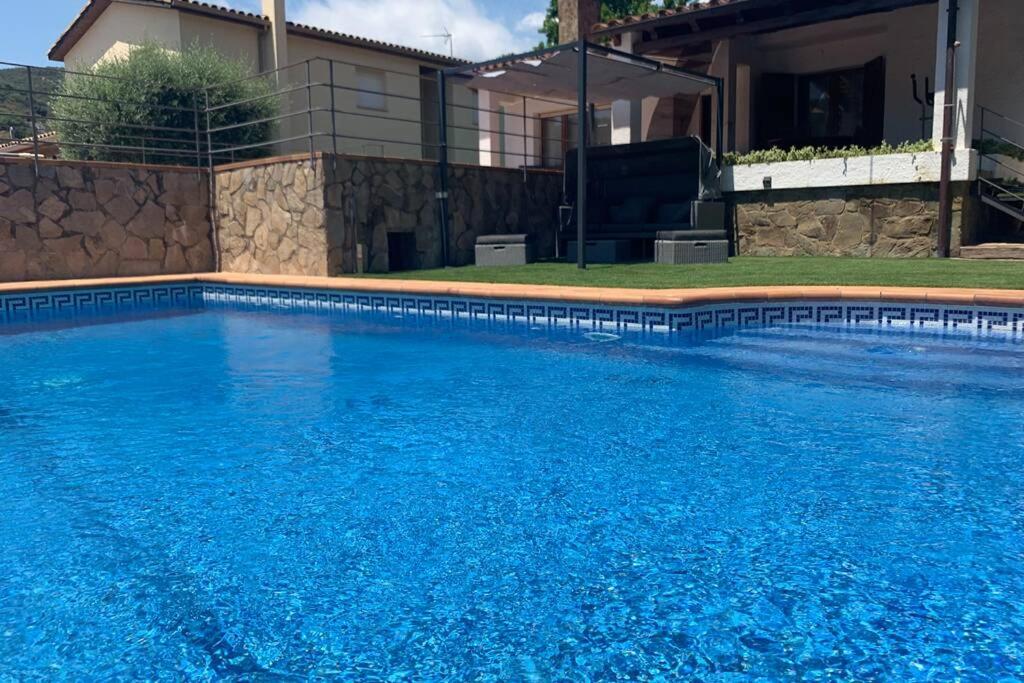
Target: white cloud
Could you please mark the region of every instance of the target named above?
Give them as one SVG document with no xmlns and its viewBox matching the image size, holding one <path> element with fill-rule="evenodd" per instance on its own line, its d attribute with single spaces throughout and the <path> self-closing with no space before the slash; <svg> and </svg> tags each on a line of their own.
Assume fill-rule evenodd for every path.
<svg viewBox="0 0 1024 683">
<path fill-rule="evenodd" d="M 510 28 L 500 21 L 485 14 L 479 5 L 479 0 L 312 0 L 292 12 L 290 19 L 302 23 L 350 34 L 446 54 L 449 48 L 442 38 L 424 37 L 430 34 L 442 34 L 446 28 L 453 36 L 455 56 L 478 60 L 496 57 L 504 54 L 529 50 L 537 44 L 539 37 L 536 33 L 536 17 L 543 21 L 543 13 L 529 14 L 516 26 Z"/>
<path fill-rule="evenodd" d="M 521 32 L 530 32 L 535 33 L 540 30 L 546 17 L 546 13 L 538 11 L 538 12 L 529 13 L 520 20 L 517 26 L 517 30 Z"/>
</svg>

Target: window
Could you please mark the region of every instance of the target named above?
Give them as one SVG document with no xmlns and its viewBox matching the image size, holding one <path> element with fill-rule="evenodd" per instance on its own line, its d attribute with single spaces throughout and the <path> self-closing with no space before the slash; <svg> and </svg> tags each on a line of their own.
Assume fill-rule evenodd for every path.
<svg viewBox="0 0 1024 683">
<path fill-rule="evenodd" d="M 760 92 L 757 103 L 758 145 L 762 147 L 778 146 L 783 147 L 816 145 L 836 147 L 854 144 L 865 146 L 877 145 L 882 141 L 884 128 L 885 58 L 878 58 L 862 67 L 801 75 L 785 74 L 764 74 L 761 78 Z"/>
<path fill-rule="evenodd" d="M 550 168 L 558 168 L 562 166 L 565 151 L 562 130 L 564 117 L 560 116 L 542 118 L 542 154 L 541 165 Z"/>
<path fill-rule="evenodd" d="M 387 98 L 385 94 L 387 86 L 386 75 L 383 71 L 361 67 L 356 67 L 357 104 L 358 108 L 382 111 L 387 111 Z"/>
<path fill-rule="evenodd" d="M 541 122 L 542 154 L 541 165 L 550 168 L 562 168 L 567 151 L 576 148 L 578 137 L 578 114 L 562 114 L 544 117 Z M 611 108 L 602 108 L 593 110 L 591 134 L 588 144 L 592 146 L 611 145 Z"/>
<path fill-rule="evenodd" d="M 826 142 L 832 140 L 846 145 L 858 136 L 864 120 L 864 69 L 852 69 L 842 71 L 804 76 L 798 80 L 799 114 L 799 125 L 809 139 Z"/>
</svg>

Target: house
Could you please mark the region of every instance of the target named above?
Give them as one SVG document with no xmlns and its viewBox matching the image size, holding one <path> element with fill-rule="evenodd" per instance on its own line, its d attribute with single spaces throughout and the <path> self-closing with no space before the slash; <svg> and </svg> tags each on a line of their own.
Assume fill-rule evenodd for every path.
<svg viewBox="0 0 1024 683">
<path fill-rule="evenodd" d="M 1024 35 L 1024 16 L 1018 0 L 713 0 L 592 25 L 579 19 L 597 17 L 597 0 L 560 0 L 565 41 L 582 37 L 724 79 L 725 150 L 739 153 L 775 147 L 861 147 L 931 140 L 933 152 L 732 167 L 723 173 L 723 188 L 733 201 L 740 253 L 791 254 L 926 255 L 935 245 L 940 214 L 939 189 L 948 46 L 953 46 L 951 210 L 954 227 L 953 254 L 985 255 L 978 242 L 1024 240 L 1024 180 L 1020 159 L 1024 150 L 1024 58 L 1019 36 Z M 617 141 L 645 140 L 687 133 L 714 139 L 709 97 L 622 103 L 611 110 L 610 128 Z"/>
<path fill-rule="evenodd" d="M 49 59 L 64 62 L 69 69 L 88 67 L 106 59 L 124 56 L 135 46 L 153 42 L 175 51 L 195 45 L 211 47 L 250 66 L 253 73 L 268 73 L 279 79 L 282 91 L 293 90 L 281 96 L 282 112 L 291 113 L 308 107 L 301 86 L 308 82 L 326 84 L 334 77 L 334 109 L 339 112 L 334 123 L 340 152 L 407 158 L 432 158 L 436 153 L 437 131 L 437 103 L 435 74 L 438 69 L 466 62 L 453 57 L 287 21 L 285 0 L 263 0 L 262 14 L 240 11 L 193 0 L 90 0 L 51 48 Z M 303 137 L 309 131 L 307 117 L 291 116 L 279 124 L 279 138 Z M 331 88 L 324 85 L 311 89 L 312 109 L 325 109 L 331 104 Z M 316 132 L 332 131 L 329 113 L 317 112 L 312 123 Z M 303 151 L 309 145 L 305 139 L 279 144 L 276 152 Z M 314 140 L 315 147 L 323 152 L 333 150 L 333 141 L 325 133 Z M 458 120 L 467 130 L 476 124 L 467 110 Z M 464 148 L 475 143 L 475 132 L 465 130 Z M 462 153 L 475 160 L 475 154 Z"/>
</svg>

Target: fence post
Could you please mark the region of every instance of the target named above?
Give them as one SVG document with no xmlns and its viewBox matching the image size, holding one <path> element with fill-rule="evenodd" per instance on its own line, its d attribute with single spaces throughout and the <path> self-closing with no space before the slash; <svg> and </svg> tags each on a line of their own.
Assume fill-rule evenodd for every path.
<svg viewBox="0 0 1024 683">
<path fill-rule="evenodd" d="M 199 116 L 198 93 L 194 93 L 193 98 L 194 128 L 195 139 L 194 142 L 195 146 L 196 162 L 197 175 L 202 165 L 201 154 L 201 148 L 199 124 Z"/>
<path fill-rule="evenodd" d="M 439 109 L 439 141 L 438 152 L 439 186 L 436 196 L 438 200 L 440 217 L 442 252 L 442 267 L 448 268 L 449 262 L 448 227 L 449 214 L 448 191 L 448 167 L 447 114 L 447 98 L 446 75 L 444 69 L 438 69 L 437 78 Z"/>
<path fill-rule="evenodd" d="M 32 129 L 33 149 L 33 165 L 36 178 L 39 176 L 39 167 L 38 163 L 39 157 L 39 146 L 38 131 L 35 108 L 34 90 L 32 72 L 32 66 L 26 66 L 30 115 L 30 124 Z"/>
<path fill-rule="evenodd" d="M 306 60 L 306 83 L 307 105 L 308 137 L 310 160 L 311 166 L 314 162 L 314 147 L 313 124 L 312 86 L 311 64 L 311 60 Z"/>
<path fill-rule="evenodd" d="M 334 67 L 334 59 L 329 59 L 330 102 L 332 132 L 332 150 L 335 157 L 338 153 L 337 146 L 337 134 L 336 113 L 335 90 Z"/>
<path fill-rule="evenodd" d="M 204 103 L 206 119 L 206 131 L 208 183 L 208 199 L 211 230 L 211 241 L 213 249 L 214 265 L 214 272 L 221 272 L 221 260 L 217 214 L 216 191 L 216 179 L 214 171 L 214 161 L 212 149 L 212 143 L 210 109 L 208 88 L 204 88 Z"/>
</svg>

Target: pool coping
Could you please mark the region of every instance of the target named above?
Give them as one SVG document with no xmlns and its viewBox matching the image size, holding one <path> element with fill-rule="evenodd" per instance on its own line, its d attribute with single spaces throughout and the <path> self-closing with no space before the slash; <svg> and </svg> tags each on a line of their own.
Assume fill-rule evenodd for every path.
<svg viewBox="0 0 1024 683">
<path fill-rule="evenodd" d="M 37 281 L 0 283 L 0 295 L 26 292 L 142 286 L 155 284 L 204 283 L 257 287 L 273 287 L 474 298 L 571 302 L 629 306 L 653 306 L 661 308 L 682 308 L 720 303 L 788 301 L 841 301 L 945 304 L 1024 308 L 1024 290 L 960 288 L 854 286 L 762 286 L 677 289 L 644 289 L 458 282 L 421 280 L 298 276 L 228 273 L 193 273 L 191 274 Z"/>
</svg>

